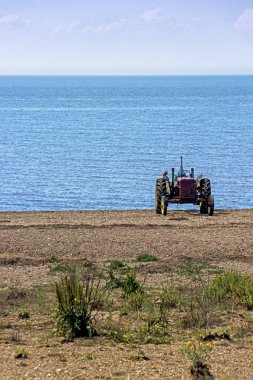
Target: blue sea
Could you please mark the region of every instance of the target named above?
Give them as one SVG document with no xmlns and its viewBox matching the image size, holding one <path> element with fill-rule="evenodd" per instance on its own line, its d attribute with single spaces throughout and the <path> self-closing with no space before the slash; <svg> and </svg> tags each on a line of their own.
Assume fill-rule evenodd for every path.
<svg viewBox="0 0 253 380">
<path fill-rule="evenodd" d="M 181 155 L 183 156 L 185 170 L 194 166 L 196 175 L 201 174 L 211 179 L 216 209 L 240 209 L 253 207 L 253 76 L 141 76 L 119 77 L 0 76 L 0 210 L 74 210 L 149 209 L 154 208 L 154 191 L 155 181 L 164 169 L 179 168 Z M 187 205 L 178 209 L 197 209 L 197 206 Z"/>
</svg>

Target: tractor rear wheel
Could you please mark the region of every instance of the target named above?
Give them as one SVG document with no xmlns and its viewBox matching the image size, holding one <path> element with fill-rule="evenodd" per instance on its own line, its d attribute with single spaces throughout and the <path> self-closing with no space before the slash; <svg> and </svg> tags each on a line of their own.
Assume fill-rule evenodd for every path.
<svg viewBox="0 0 253 380">
<path fill-rule="evenodd" d="M 207 206 L 206 202 L 201 202 L 200 205 L 200 214 L 207 214 L 208 212 Z"/>
<path fill-rule="evenodd" d="M 208 205 L 208 214 L 209 216 L 213 216 L 214 210 L 214 197 L 211 195 L 209 195 L 207 203 Z"/>
<path fill-rule="evenodd" d="M 200 203 L 200 213 L 203 214 L 208 214 L 210 215 L 208 211 L 208 199 L 210 195 L 211 197 L 211 184 L 209 179 L 205 178 L 201 180 L 201 196 L 202 200 Z"/>
<path fill-rule="evenodd" d="M 167 208 L 168 204 L 167 203 L 166 198 L 167 197 L 163 196 L 161 198 L 161 214 L 163 215 L 167 215 Z"/>
<path fill-rule="evenodd" d="M 162 214 L 161 205 L 161 200 L 162 196 L 165 196 L 166 192 L 166 181 L 161 178 L 162 179 L 157 179 L 156 183 L 155 194 L 155 201 L 156 213 L 158 214 Z"/>
</svg>

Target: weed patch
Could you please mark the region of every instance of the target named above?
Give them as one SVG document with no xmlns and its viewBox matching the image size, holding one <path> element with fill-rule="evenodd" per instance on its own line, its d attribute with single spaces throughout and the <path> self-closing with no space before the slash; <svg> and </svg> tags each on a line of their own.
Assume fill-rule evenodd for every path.
<svg viewBox="0 0 253 380">
<path fill-rule="evenodd" d="M 225 272 L 220 275 L 216 276 L 210 284 L 208 288 L 208 297 L 220 303 L 233 300 L 237 300 L 249 310 L 253 309 L 253 277 L 251 276 L 244 275 L 240 273 L 231 271 L 232 272 Z"/>
<path fill-rule="evenodd" d="M 210 369 L 206 362 L 210 358 L 210 354 L 212 350 L 212 343 L 207 343 L 205 344 L 199 341 L 194 341 L 190 340 L 181 350 L 183 354 L 185 354 L 191 362 L 190 372 L 194 379 L 210 379 L 208 380 L 214 379 L 213 375 L 211 374 Z"/>
<path fill-rule="evenodd" d="M 138 262 L 153 262 L 158 260 L 158 258 L 156 256 L 152 255 L 147 252 L 143 251 L 145 252 L 143 252 L 137 256 L 135 260 L 133 261 Z"/>
<path fill-rule="evenodd" d="M 126 266 L 122 261 L 118 260 L 114 260 L 110 263 L 109 268 L 111 270 L 116 270 L 126 268 Z"/>
<path fill-rule="evenodd" d="M 139 349 L 138 354 L 136 355 L 130 356 L 129 360 L 134 361 L 134 362 L 137 361 L 147 361 L 151 359 L 145 354 L 143 350 Z"/>
<path fill-rule="evenodd" d="M 28 354 L 27 350 L 23 349 L 25 348 L 21 348 L 17 350 L 15 354 L 15 358 L 18 359 L 23 359 L 28 358 L 29 355 Z"/>
<path fill-rule="evenodd" d="M 189 264 L 179 270 L 178 273 L 180 275 L 196 277 L 194 276 L 199 276 L 203 273 L 201 272 L 208 266 L 204 263 L 199 263 L 197 264 Z"/>
<path fill-rule="evenodd" d="M 89 337 L 96 335 L 95 322 L 95 318 L 97 314 L 101 309 L 108 294 L 108 287 L 107 289 L 102 285 L 101 280 L 94 277 L 93 273 L 78 271 L 77 268 L 72 268 L 69 274 L 62 278 L 60 280 L 56 285 L 56 295 L 57 301 L 56 316 L 57 330 L 59 334 L 63 334 L 67 340 L 77 337 Z"/>
<path fill-rule="evenodd" d="M 56 264 L 58 265 L 53 265 L 49 267 L 49 269 L 48 273 L 50 274 L 54 274 L 58 272 L 69 272 L 71 268 L 70 267 L 69 265 L 65 264 Z"/>
<path fill-rule="evenodd" d="M 30 319 L 30 314 L 29 312 L 25 310 L 21 310 L 18 314 L 19 319 L 21 319 L 25 320 Z"/>
</svg>

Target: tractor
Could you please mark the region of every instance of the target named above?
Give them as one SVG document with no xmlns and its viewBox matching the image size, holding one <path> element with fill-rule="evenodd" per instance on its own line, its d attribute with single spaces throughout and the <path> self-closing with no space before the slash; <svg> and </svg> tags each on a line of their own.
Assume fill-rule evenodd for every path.
<svg viewBox="0 0 253 380">
<path fill-rule="evenodd" d="M 214 198 L 211 192 L 211 184 L 210 179 L 203 177 L 202 175 L 194 178 L 194 167 L 189 170 L 183 170 L 183 159 L 181 156 L 180 171 L 176 175 L 174 167 L 171 171 L 171 179 L 168 177 L 166 169 L 163 173 L 163 177 L 156 180 L 155 197 L 155 205 L 157 214 L 167 215 L 168 203 L 177 204 L 192 204 L 200 206 L 200 213 L 212 216 L 214 212 Z"/>
</svg>

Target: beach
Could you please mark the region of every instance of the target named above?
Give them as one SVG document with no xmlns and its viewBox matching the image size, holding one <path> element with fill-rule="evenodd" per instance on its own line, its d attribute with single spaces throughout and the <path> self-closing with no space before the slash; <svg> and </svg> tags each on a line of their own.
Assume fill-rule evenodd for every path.
<svg viewBox="0 0 253 380">
<path fill-rule="evenodd" d="M 187 379 L 187 364 L 184 357 L 179 353 L 182 342 L 172 334 L 173 338 L 170 344 L 147 344 L 142 348 L 151 360 L 134 362 L 127 359 L 137 349 L 130 345 L 125 345 L 104 339 L 84 340 L 80 339 L 67 344 L 61 344 L 59 339 L 52 336 L 53 324 L 50 312 L 42 314 L 29 307 L 29 295 L 32 290 L 50 287 L 62 273 L 49 274 L 53 266 L 92 263 L 101 271 L 105 271 L 112 261 L 118 260 L 135 269 L 139 280 L 148 288 L 159 288 L 168 285 L 168 278 L 177 277 L 180 270 L 202 264 L 205 277 L 209 267 L 213 270 L 236 271 L 249 275 L 253 275 L 253 234 L 253 209 L 246 210 L 216 210 L 213 217 L 200 215 L 198 211 L 169 211 L 167 216 L 156 215 L 154 210 L 114 211 L 69 211 L 47 212 L 0 212 L 0 255 L 1 327 L 2 335 L 0 348 L 2 360 L 1 371 L 3 379 L 44 379 L 48 378 L 61 379 L 117 379 L 141 379 L 153 377 L 155 379 Z M 217 342 L 210 362 L 217 379 L 248 379 L 253 375 L 252 358 L 252 329 L 241 341 L 226 342 L 222 341 Z M 27 348 L 29 355 L 23 366 L 13 357 L 18 345 Z M 144 252 L 154 256 L 158 259 L 153 262 L 135 262 L 135 257 Z M 16 311 L 21 309 L 29 310 L 31 314 L 28 322 L 18 319 Z M 230 316 L 233 332 L 243 318 L 234 312 Z M 21 337 L 17 343 L 10 338 L 17 330 Z M 248 311 L 249 318 L 253 318 L 252 311 Z M 91 355 L 92 360 L 88 360 L 86 355 Z M 222 327 L 228 326 L 224 321 Z"/>
<path fill-rule="evenodd" d="M 154 211 L 77 211 L 49 212 L 0 212 L 0 266 L 0 274 L 3 286 L 27 286 L 34 285 L 42 279 L 45 284 L 48 280 L 48 275 L 43 280 L 43 274 L 54 256 L 66 261 L 75 262 L 86 260 L 92 261 L 102 266 L 114 259 L 129 261 L 142 251 L 147 251 L 158 256 L 159 260 L 153 269 L 155 282 L 161 275 L 161 280 L 167 272 L 191 262 L 202 260 L 224 268 L 228 270 L 238 270 L 252 275 L 253 210 L 226 210 L 216 211 L 213 217 L 200 215 L 198 211 L 170 211 L 166 217 L 156 215 Z"/>
</svg>

